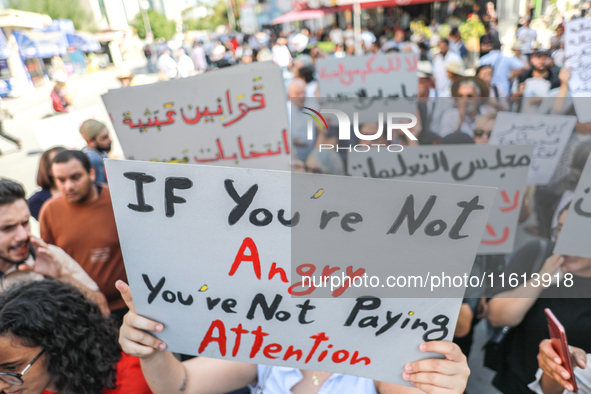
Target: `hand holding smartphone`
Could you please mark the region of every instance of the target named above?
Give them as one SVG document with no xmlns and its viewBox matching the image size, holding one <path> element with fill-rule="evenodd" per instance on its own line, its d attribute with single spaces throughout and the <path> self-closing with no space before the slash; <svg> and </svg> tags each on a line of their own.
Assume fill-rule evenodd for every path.
<svg viewBox="0 0 591 394">
<path fill-rule="evenodd" d="M 567 340 L 565 330 L 561 323 L 557 319 L 549 308 L 544 309 L 548 323 L 549 330 L 553 347 L 558 354 L 562 362 L 563 367 L 567 370 L 570 376 L 569 382 L 574 389 L 573 392 L 577 394 L 577 386 Z"/>
</svg>

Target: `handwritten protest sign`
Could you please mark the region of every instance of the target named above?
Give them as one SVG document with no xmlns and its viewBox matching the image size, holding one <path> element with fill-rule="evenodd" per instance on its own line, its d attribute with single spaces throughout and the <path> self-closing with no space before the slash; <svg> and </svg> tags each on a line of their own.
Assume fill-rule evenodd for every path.
<svg viewBox="0 0 591 394">
<path fill-rule="evenodd" d="M 33 128 L 41 149 L 46 150 L 55 146 L 63 146 L 69 149 L 82 149 L 87 145 L 85 140 L 82 137 L 79 131 L 81 124 L 88 119 L 94 119 L 104 122 L 104 118 L 101 110 L 98 106 L 94 106 L 65 114 L 61 114 L 34 122 Z"/>
<path fill-rule="evenodd" d="M 567 22 L 565 28 L 565 66 L 571 70 L 571 77 L 569 81 L 569 89 L 571 94 L 574 98 L 574 104 L 578 119 L 582 122 L 591 122 L 591 111 L 589 111 L 589 106 L 591 99 L 579 99 L 583 97 L 591 97 L 591 20 L 583 18 Z"/>
<path fill-rule="evenodd" d="M 410 112 L 416 109 L 416 102 L 409 98 L 416 97 L 418 91 L 417 56 L 411 53 L 390 53 L 340 58 L 328 58 L 318 59 L 318 70 L 319 90 L 322 108 L 335 108 L 351 115 L 358 111 L 360 122 L 376 121 L 376 114 L 381 111 L 396 108 L 397 112 Z"/>
<path fill-rule="evenodd" d="M 578 184 L 564 224 L 554 250 L 554 253 L 563 254 L 568 256 L 583 257 L 591 258 L 591 245 L 589 242 L 589 235 L 591 231 L 591 160 L 587 160 L 586 164 Z"/>
<path fill-rule="evenodd" d="M 348 171 L 349 175 L 385 179 L 425 181 L 496 187 L 498 191 L 485 231 L 478 250 L 478 254 L 499 254 L 512 252 L 514 240 L 525 189 L 525 184 L 534 145 L 515 146 L 465 145 L 451 145 L 447 146 L 426 146 L 408 147 L 398 154 L 382 150 L 373 149 L 368 152 L 353 152 L 348 155 Z"/>
<path fill-rule="evenodd" d="M 527 180 L 527 185 L 546 185 L 550 180 L 558 164 L 560 158 L 576 124 L 576 118 L 572 116 L 552 115 L 528 115 L 505 112 L 499 112 L 496 119 L 489 141 L 489 145 L 528 144 L 535 144 Z"/>
<path fill-rule="evenodd" d="M 403 363 L 427 357 L 417 349 L 421 341 L 451 339 L 465 287 L 432 285 L 435 270 L 450 276 L 469 273 L 496 192 L 493 188 L 368 179 L 233 168 L 107 160 L 107 173 L 126 269 L 138 314 L 163 322 L 166 329 L 159 335 L 172 351 L 224 359 L 345 373 L 402 384 Z M 392 288 L 392 292 L 435 298 L 382 298 L 371 295 L 378 269 L 397 276 L 399 288 Z M 361 280 L 363 274 L 372 275 L 364 286 L 344 284 L 333 289 L 317 282 L 321 273 L 337 278 L 346 272 Z M 434 274 L 423 282 L 403 288 L 401 276 L 429 271 Z M 301 283 L 313 274 L 315 285 Z"/>
<path fill-rule="evenodd" d="M 284 170 L 289 170 L 290 149 L 285 91 L 280 68 L 271 62 L 263 62 L 229 68 L 189 78 L 110 91 L 102 97 L 111 118 L 126 157 L 129 159 L 231 166 Z"/>
</svg>

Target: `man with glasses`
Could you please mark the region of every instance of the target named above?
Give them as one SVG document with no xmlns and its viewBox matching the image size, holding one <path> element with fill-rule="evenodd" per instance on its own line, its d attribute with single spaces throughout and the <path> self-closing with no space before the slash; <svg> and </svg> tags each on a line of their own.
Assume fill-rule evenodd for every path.
<svg viewBox="0 0 591 394">
<path fill-rule="evenodd" d="M 46 244 L 43 240 L 31 236 L 29 225 L 30 212 L 25 197 L 25 192 L 21 185 L 8 179 L 0 179 L 0 293 L 16 282 L 39 280 L 49 277 L 68 283 L 76 287 L 108 314 L 105 296 L 98 291 L 98 286 L 71 257 L 58 247 Z"/>
<path fill-rule="evenodd" d="M 440 136 L 444 137 L 455 132 L 461 132 L 466 134 L 471 137 L 474 137 L 475 124 L 483 113 L 481 106 L 489 95 L 489 89 L 486 83 L 481 79 L 477 77 L 462 77 L 454 82 L 452 86 L 452 96 L 457 99 L 457 104 L 456 108 L 450 109 L 442 115 L 439 131 Z"/>
</svg>

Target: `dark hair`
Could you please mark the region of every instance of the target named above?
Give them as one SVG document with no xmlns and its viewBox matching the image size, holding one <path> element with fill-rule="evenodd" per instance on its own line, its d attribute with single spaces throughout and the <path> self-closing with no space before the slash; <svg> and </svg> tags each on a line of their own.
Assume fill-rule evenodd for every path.
<svg viewBox="0 0 591 394">
<path fill-rule="evenodd" d="M 24 189 L 21 184 L 5 178 L 0 178 L 0 206 L 3 205 L 10 204 L 20 199 L 25 199 L 25 193 Z"/>
<path fill-rule="evenodd" d="M 493 69 L 492 65 L 488 65 L 489 64 L 485 65 L 482 65 L 477 68 L 475 76 L 479 76 L 477 75 L 481 72 L 480 71 L 486 68 L 491 68 L 491 70 Z"/>
<path fill-rule="evenodd" d="M 455 36 L 459 33 L 459 29 L 457 27 L 453 27 L 450 31 L 449 35 L 451 36 Z"/>
<path fill-rule="evenodd" d="M 50 156 L 55 153 L 56 154 L 66 149 L 63 147 L 54 147 L 42 153 L 39 164 L 39 167 L 37 177 L 37 184 L 44 189 L 50 189 L 54 187 L 55 183 L 50 171 L 52 163 L 50 160 Z"/>
<path fill-rule="evenodd" d="M 89 160 L 86 154 L 80 151 L 76 150 L 68 150 L 66 149 L 57 154 L 53 159 L 53 163 L 64 163 L 68 162 L 73 159 L 78 160 L 82 165 L 88 173 L 90 173 L 91 165 Z"/>
<path fill-rule="evenodd" d="M 440 40 L 440 42 L 444 42 L 445 44 L 449 46 L 449 39 L 445 38 L 444 38 Z"/>
<path fill-rule="evenodd" d="M 53 279 L 46 279 L 41 281 L 33 281 L 14 286 L 0 295 L 0 335 L 13 337 L 22 345 L 28 347 L 39 347 L 44 348 L 48 366 L 47 370 L 58 391 L 63 394 L 101 394 L 104 388 L 114 389 L 116 380 L 116 364 L 120 358 L 121 352 L 117 340 L 117 332 L 110 320 L 102 315 L 99 308 L 73 287 Z"/>
<path fill-rule="evenodd" d="M 587 140 L 582 142 L 575 148 L 570 165 L 570 172 L 565 179 L 565 185 L 567 190 L 573 190 L 576 188 L 591 151 L 591 140 Z"/>
<path fill-rule="evenodd" d="M 314 71 L 312 67 L 306 66 L 301 68 L 298 71 L 300 78 L 301 78 L 307 83 L 311 83 L 314 79 Z"/>
</svg>

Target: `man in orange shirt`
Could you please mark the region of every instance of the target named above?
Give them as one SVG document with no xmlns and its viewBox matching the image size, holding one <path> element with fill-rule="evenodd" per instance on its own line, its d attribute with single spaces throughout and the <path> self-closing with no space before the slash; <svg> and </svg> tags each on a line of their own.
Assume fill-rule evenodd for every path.
<svg viewBox="0 0 591 394">
<path fill-rule="evenodd" d="M 52 172 L 57 186 L 61 192 L 61 195 L 48 201 L 43 207 L 40 214 L 41 236 L 46 242 L 60 247 L 76 260 L 97 284 L 106 298 L 112 314 L 115 318 L 121 320 L 127 309 L 119 293 L 115 287 L 115 283 L 119 278 L 127 282 L 108 186 L 95 183 L 95 173 L 86 155 L 80 151 L 66 150 L 55 156 L 52 166 Z"/>
</svg>

